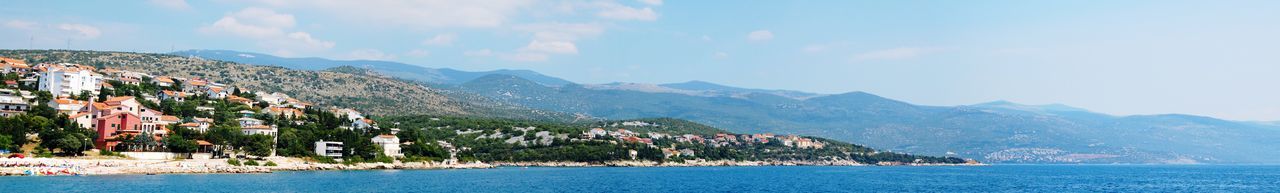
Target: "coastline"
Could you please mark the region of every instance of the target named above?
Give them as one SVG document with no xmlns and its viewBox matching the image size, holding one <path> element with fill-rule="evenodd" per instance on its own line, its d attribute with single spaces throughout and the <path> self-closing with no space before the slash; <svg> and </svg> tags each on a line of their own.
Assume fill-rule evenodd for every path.
<svg viewBox="0 0 1280 193">
<path fill-rule="evenodd" d="M 282 157 L 272 157 L 258 162 L 263 164 L 270 160 L 278 166 L 234 166 L 227 163 L 227 159 L 142 160 L 123 158 L 32 158 L 18 159 L 0 158 L 0 176 L 62 176 L 85 175 L 192 174 L 230 174 L 253 173 L 270 173 L 276 171 L 357 170 L 405 169 L 410 170 L 451 169 L 483 169 L 501 167 L 710 167 L 727 166 L 731 167 L 772 166 L 982 166 L 986 164 L 913 164 L 891 163 L 866 164 L 850 161 L 743 161 L 721 160 L 710 161 L 700 160 L 687 160 L 683 162 L 627 161 L 614 161 L 599 163 L 577 162 L 506 162 L 484 163 L 399 162 L 391 163 L 360 163 L 349 165 L 308 162 L 300 158 Z"/>
</svg>

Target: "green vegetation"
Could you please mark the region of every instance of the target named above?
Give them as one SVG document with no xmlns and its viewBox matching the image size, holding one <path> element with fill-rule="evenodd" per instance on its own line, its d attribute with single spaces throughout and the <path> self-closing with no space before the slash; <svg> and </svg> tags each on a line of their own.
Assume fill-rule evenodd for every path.
<svg viewBox="0 0 1280 193">
<path fill-rule="evenodd" d="M 662 118 L 586 123 L 563 123 L 539 121 L 461 117 L 398 116 L 384 118 L 382 122 L 397 122 L 403 129 L 398 135 L 401 140 L 413 143 L 402 150 L 408 157 L 416 159 L 442 157 L 448 152 L 434 149 L 431 144 L 447 143 L 458 149 L 457 158 L 461 160 L 475 160 L 489 162 L 523 162 L 546 161 L 598 162 L 632 159 L 630 151 L 635 151 L 637 160 L 672 161 L 688 159 L 725 160 L 776 160 L 780 161 L 849 160 L 865 163 L 894 162 L 909 163 L 915 162 L 932 163 L 962 163 L 966 161 L 958 158 L 921 156 L 894 153 L 878 152 L 866 147 L 819 138 L 805 137 L 826 145 L 822 148 L 800 148 L 780 142 L 781 138 L 774 138 L 771 142 L 743 143 L 705 143 L 683 142 L 674 137 L 652 138 L 652 144 L 624 141 L 608 136 L 585 139 L 579 136 L 591 128 L 623 128 L 635 132 L 640 131 L 637 137 L 650 138 L 648 131 L 668 136 L 690 134 L 710 139 L 716 134 L 733 134 L 711 127 L 686 121 Z M 664 148 L 670 150 L 685 150 L 695 152 L 693 156 L 668 156 L 663 153 Z M 631 122 L 631 126 L 623 126 L 623 122 Z M 540 132 L 549 137 L 537 137 Z M 550 141 L 549 145 L 539 140 Z"/>
<path fill-rule="evenodd" d="M 237 159 L 228 159 L 227 162 L 229 165 L 236 166 L 240 166 L 243 164 Z"/>
</svg>

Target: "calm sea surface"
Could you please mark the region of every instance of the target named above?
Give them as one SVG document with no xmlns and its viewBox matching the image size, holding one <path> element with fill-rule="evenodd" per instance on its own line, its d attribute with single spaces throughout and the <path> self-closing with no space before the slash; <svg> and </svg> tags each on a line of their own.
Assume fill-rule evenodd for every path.
<svg viewBox="0 0 1280 193">
<path fill-rule="evenodd" d="M 975 167 L 698 167 L 676 168 L 509 168 L 461 170 L 318 171 L 280 172 L 265 174 L 135 175 L 67 176 L 59 177 L 0 177 L 0 192 L 523 192 L 1280 192 L 1280 166 L 1190 165 L 1182 166 L 1130 165 L 999 165 Z"/>
</svg>

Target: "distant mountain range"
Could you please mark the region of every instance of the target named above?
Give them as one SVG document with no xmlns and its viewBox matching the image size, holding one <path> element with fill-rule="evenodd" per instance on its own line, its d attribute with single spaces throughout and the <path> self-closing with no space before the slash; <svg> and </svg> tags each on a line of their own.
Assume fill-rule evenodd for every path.
<svg viewBox="0 0 1280 193">
<path fill-rule="evenodd" d="M 553 86 L 572 84 L 572 82 L 558 78 L 544 75 L 528 70 L 499 70 L 479 72 L 471 72 L 445 68 L 429 68 L 396 62 L 367 60 L 333 60 L 313 57 L 307 58 L 286 58 L 265 54 L 224 50 L 187 50 L 169 53 L 175 55 L 204 58 L 248 64 L 282 67 L 299 70 L 322 70 L 344 66 L 348 66 L 371 69 L 381 74 L 404 79 L 439 84 L 460 84 L 485 75 L 496 74 L 514 75 L 546 85 Z"/>
<path fill-rule="evenodd" d="M 1063 105 L 1026 105 L 1003 101 L 961 106 L 921 106 L 860 92 L 827 95 L 794 91 L 739 88 L 698 81 L 668 84 L 617 83 L 590 85 L 581 85 L 529 71 L 507 71 L 438 73 L 442 70 L 391 62 L 326 60 L 317 58 L 293 59 L 226 51 L 187 51 L 188 55 L 253 64 L 281 66 L 302 69 L 319 69 L 340 66 L 358 66 L 399 78 L 442 84 L 442 88 L 486 97 L 490 100 L 538 109 L 613 119 L 626 119 L 652 117 L 670 117 L 686 119 L 737 132 L 767 132 L 821 136 L 888 150 L 920 154 L 957 156 L 997 163 L 1280 163 L 1280 127 L 1272 123 L 1237 122 L 1197 116 L 1171 114 L 1165 115 L 1114 116 Z"/>
</svg>

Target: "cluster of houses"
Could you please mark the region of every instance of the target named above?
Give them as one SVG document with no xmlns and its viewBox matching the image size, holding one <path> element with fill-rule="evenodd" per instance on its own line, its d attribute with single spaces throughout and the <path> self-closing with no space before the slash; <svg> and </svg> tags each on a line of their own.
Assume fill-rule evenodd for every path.
<svg viewBox="0 0 1280 193">
<path fill-rule="evenodd" d="M 244 134 L 259 134 L 277 137 L 278 127 L 252 117 L 258 114 L 263 114 L 294 119 L 306 116 L 303 110 L 313 105 L 280 93 L 255 93 L 258 98 L 252 99 L 234 95 L 227 85 L 199 78 L 190 78 L 155 76 L 145 73 L 110 68 L 100 69 L 86 65 L 66 63 L 45 63 L 30 65 L 19 59 L 0 57 L 0 74 L 16 73 L 21 79 L 5 81 L 6 88 L 0 90 L 0 116 L 10 116 L 24 113 L 30 110 L 37 96 L 28 90 L 17 89 L 21 83 L 37 90 L 49 92 L 54 98 L 46 104 L 68 117 L 83 128 L 93 130 L 97 134 L 94 143 L 99 149 L 114 150 L 124 136 L 153 138 L 157 141 L 172 133 L 169 126 L 173 124 L 199 132 L 207 132 L 214 124 L 214 120 L 207 117 L 178 117 L 141 105 L 140 101 L 144 100 L 159 103 L 164 100 L 171 100 L 180 102 L 200 96 L 212 100 L 224 100 L 253 107 L 266 103 L 264 108 L 237 112 L 243 116 L 235 120 Z M 114 96 L 102 101 L 93 100 L 105 89 L 115 89 L 107 81 L 118 81 L 123 84 L 140 85 L 145 80 L 161 88 L 158 93 L 143 93 L 141 98 L 130 96 Z M 330 108 L 335 115 L 346 116 L 353 124 L 342 127 L 350 129 L 378 129 L 377 123 L 352 109 Z M 392 135 L 379 135 L 369 140 L 384 148 L 385 154 L 400 157 L 399 139 Z M 317 155 L 340 157 L 341 144 L 341 142 L 317 142 Z M 201 140 L 196 143 L 201 146 L 200 150 L 207 151 L 213 144 Z M 198 106 L 195 110 L 203 112 L 213 112 L 215 107 Z M 90 98 L 90 100 L 78 100 L 74 98 Z M 82 97 L 87 94 L 93 97 Z"/>
<path fill-rule="evenodd" d="M 680 143 L 687 143 L 704 144 L 715 147 L 730 146 L 734 146 L 771 143 L 769 141 L 779 141 L 783 146 L 805 149 L 821 149 L 825 147 L 825 143 L 809 138 L 800 137 L 795 135 L 790 135 L 778 136 L 771 133 L 761 134 L 743 134 L 739 135 L 720 133 L 708 138 L 698 135 L 691 134 L 675 135 L 658 132 L 647 132 L 647 138 L 638 133 L 626 129 L 608 130 L 601 128 L 593 128 L 581 134 L 581 139 L 594 140 L 609 138 L 628 143 L 640 143 L 655 147 L 653 141 L 663 139 L 671 139 Z M 688 149 L 677 149 L 673 147 L 666 148 L 662 148 L 663 153 L 666 158 L 688 156 L 690 157 L 695 156 L 695 151 Z M 646 123 L 645 125 L 629 124 L 627 126 L 651 126 Z"/>
</svg>

